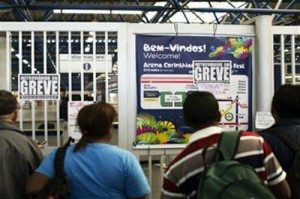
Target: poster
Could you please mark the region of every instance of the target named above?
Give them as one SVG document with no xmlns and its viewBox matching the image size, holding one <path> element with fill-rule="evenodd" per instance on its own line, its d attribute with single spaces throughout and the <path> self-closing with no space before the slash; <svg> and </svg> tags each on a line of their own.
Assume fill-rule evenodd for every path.
<svg viewBox="0 0 300 199">
<path fill-rule="evenodd" d="M 252 94 L 252 46 L 253 39 L 250 37 L 213 37 L 191 36 L 166 36 L 136 35 L 136 41 L 137 87 L 137 117 L 136 144 L 152 144 L 187 143 L 191 134 L 190 129 L 183 123 L 182 105 L 188 92 L 200 90 L 204 90 L 213 93 L 219 102 L 222 117 L 219 125 L 225 130 L 246 130 L 251 126 L 251 122 L 250 112 L 252 104 L 251 98 Z"/>
<path fill-rule="evenodd" d="M 76 139 L 80 139 L 82 135 L 78 127 L 76 121 L 79 110 L 83 107 L 90 104 L 95 103 L 92 101 L 69 101 L 68 104 L 68 135 L 73 138 Z"/>
<path fill-rule="evenodd" d="M 19 96 L 21 100 L 58 100 L 60 96 L 60 78 L 58 74 L 20 74 L 18 79 L 19 81 Z"/>
</svg>

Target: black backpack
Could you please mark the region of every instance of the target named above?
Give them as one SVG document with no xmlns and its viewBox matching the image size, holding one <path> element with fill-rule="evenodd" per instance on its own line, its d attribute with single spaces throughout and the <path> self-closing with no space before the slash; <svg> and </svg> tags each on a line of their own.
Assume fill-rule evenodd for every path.
<svg viewBox="0 0 300 199">
<path fill-rule="evenodd" d="M 204 166 L 204 170 L 200 178 L 198 186 L 197 195 L 197 199 L 247 199 L 251 198 L 260 199 L 275 199 L 274 195 L 273 195 L 269 189 L 261 180 L 254 169 L 249 165 L 243 164 L 235 160 L 234 159 L 238 145 L 241 132 L 235 131 L 231 132 L 223 132 L 220 139 L 217 149 L 215 160 L 210 164 L 205 164 L 205 156 L 207 148 L 204 149 L 203 153 Z"/>
<path fill-rule="evenodd" d="M 292 197 L 290 198 L 295 199 L 299 199 L 300 197 L 300 146 L 295 143 L 294 140 L 293 140 L 287 136 L 285 132 L 279 128 L 270 128 L 263 130 L 263 131 L 271 133 L 276 136 L 282 141 L 290 148 L 294 151 L 294 157 L 291 165 L 289 169 L 289 171 L 287 171 L 287 180 L 289 185 L 291 189 Z"/>
<path fill-rule="evenodd" d="M 64 172 L 64 161 L 67 148 L 70 146 L 71 142 L 75 142 L 73 138 L 69 137 L 69 140 L 61 147 L 59 147 L 55 155 L 54 163 L 55 173 L 55 178 L 51 179 L 48 185 L 39 193 L 38 193 L 36 197 L 33 198 L 38 199 L 50 199 L 48 198 L 55 199 L 65 199 L 70 195 L 71 191 L 68 182 L 66 174 Z"/>
</svg>

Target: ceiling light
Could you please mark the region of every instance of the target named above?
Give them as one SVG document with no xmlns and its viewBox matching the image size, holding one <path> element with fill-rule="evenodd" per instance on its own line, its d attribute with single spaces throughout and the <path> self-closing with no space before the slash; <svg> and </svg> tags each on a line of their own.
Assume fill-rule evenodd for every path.
<svg viewBox="0 0 300 199">
<path fill-rule="evenodd" d="M 86 40 L 87 43 L 91 43 L 93 41 L 93 37 L 88 37 Z"/>
<path fill-rule="evenodd" d="M 91 10 L 75 9 L 54 9 L 53 12 L 56 13 L 72 14 L 110 14 L 110 10 Z"/>
<path fill-rule="evenodd" d="M 127 15 L 125 14 L 132 15 L 141 15 L 142 13 L 142 11 L 128 10 L 112 10 L 112 14 L 122 14 Z"/>
<path fill-rule="evenodd" d="M 132 15 L 141 15 L 142 13 L 142 11 L 130 10 L 102 10 L 80 9 L 54 9 L 53 12 L 55 13 L 62 14 L 60 13 L 69 14 L 122 14 L 127 15 L 125 14 Z"/>
<path fill-rule="evenodd" d="M 84 52 L 89 52 L 90 50 L 90 45 L 87 45 L 84 50 Z"/>
</svg>

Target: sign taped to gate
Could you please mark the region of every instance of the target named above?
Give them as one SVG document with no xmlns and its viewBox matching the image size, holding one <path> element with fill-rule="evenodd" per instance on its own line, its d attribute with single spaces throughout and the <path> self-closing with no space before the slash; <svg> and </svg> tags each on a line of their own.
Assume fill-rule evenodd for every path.
<svg viewBox="0 0 300 199">
<path fill-rule="evenodd" d="M 20 99 L 25 100 L 58 100 L 60 96 L 59 94 L 60 92 L 60 79 L 59 74 L 20 74 L 19 77 L 19 95 Z"/>
</svg>

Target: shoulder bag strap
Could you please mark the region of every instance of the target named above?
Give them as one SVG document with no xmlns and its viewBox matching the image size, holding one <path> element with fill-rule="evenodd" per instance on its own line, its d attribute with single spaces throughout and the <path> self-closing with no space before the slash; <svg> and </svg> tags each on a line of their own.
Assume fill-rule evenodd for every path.
<svg viewBox="0 0 300 199">
<path fill-rule="evenodd" d="M 70 146 L 71 142 L 74 142 L 74 139 L 71 137 L 69 137 L 69 140 L 64 145 L 64 146 L 58 148 L 58 149 L 55 155 L 54 164 L 55 173 L 57 177 L 63 177 L 65 176 L 64 169 L 64 161 L 66 152 L 68 147 Z"/>
<path fill-rule="evenodd" d="M 227 131 L 222 133 L 220 140 L 218 144 L 218 149 L 222 155 L 224 160 L 229 160 L 234 159 L 234 157 L 236 153 L 239 142 L 239 138 L 241 133 L 241 131 Z"/>
<path fill-rule="evenodd" d="M 293 140 L 288 137 L 284 131 L 279 128 L 270 128 L 263 131 L 269 132 L 275 135 L 276 136 L 286 144 L 292 149 L 295 151 L 296 151 L 300 150 L 300 148 Z"/>
</svg>

